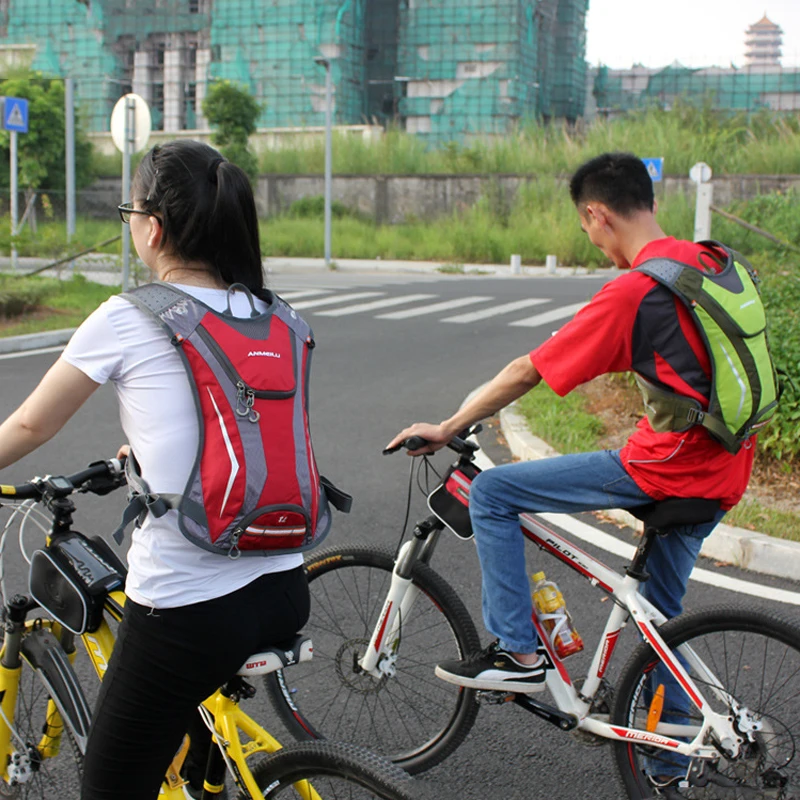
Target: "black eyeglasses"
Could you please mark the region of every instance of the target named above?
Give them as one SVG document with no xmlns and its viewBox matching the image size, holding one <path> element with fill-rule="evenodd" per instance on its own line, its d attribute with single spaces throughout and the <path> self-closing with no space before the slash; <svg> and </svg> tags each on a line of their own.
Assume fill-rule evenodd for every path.
<svg viewBox="0 0 800 800">
<path fill-rule="evenodd" d="M 123 223 L 130 224 L 131 214 L 140 214 L 148 216 L 155 216 L 150 212 L 133 208 L 133 203 L 129 202 L 127 203 L 123 203 L 118 206 L 120 217 Z"/>
</svg>

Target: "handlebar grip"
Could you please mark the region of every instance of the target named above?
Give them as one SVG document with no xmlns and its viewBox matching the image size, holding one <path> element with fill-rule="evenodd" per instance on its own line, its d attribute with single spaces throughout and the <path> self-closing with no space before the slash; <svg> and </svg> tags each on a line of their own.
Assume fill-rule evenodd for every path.
<svg viewBox="0 0 800 800">
<path fill-rule="evenodd" d="M 419 436 L 412 436 L 393 447 L 389 448 L 385 448 L 382 452 L 383 455 L 387 455 L 398 451 L 402 447 L 404 447 L 410 451 L 416 450 L 426 446 L 429 442 L 425 439 Z"/>
</svg>

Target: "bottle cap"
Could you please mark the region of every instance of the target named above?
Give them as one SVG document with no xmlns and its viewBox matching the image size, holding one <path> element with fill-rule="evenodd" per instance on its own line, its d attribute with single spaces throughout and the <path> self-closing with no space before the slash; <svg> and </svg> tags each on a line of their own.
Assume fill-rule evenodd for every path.
<svg viewBox="0 0 800 800">
<path fill-rule="evenodd" d="M 537 582 L 541 581 L 545 579 L 545 574 L 543 571 L 539 571 L 532 576 L 533 581 Z"/>
</svg>

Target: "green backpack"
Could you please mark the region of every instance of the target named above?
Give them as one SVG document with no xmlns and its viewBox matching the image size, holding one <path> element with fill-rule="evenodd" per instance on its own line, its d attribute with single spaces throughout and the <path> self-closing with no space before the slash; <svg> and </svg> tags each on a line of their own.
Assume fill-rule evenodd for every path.
<svg viewBox="0 0 800 800">
<path fill-rule="evenodd" d="M 701 242 L 725 252 L 728 260 L 720 273 L 704 271 L 671 259 L 657 258 L 646 261 L 637 268 L 671 290 L 690 309 L 704 340 L 711 362 L 711 392 L 707 411 L 695 400 L 656 386 L 637 374 L 636 379 L 642 392 L 649 421 L 655 432 L 683 431 L 695 425 L 701 425 L 732 454 L 738 452 L 745 440 L 769 422 L 774 415 L 780 392 L 776 371 L 768 347 L 765 312 L 757 284 L 758 280 L 752 267 L 742 256 L 717 242 Z"/>
</svg>

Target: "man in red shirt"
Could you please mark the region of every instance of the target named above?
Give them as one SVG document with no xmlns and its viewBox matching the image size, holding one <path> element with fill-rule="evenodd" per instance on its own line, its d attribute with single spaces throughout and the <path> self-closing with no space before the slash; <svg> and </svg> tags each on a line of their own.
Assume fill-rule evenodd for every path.
<svg viewBox="0 0 800 800">
<path fill-rule="evenodd" d="M 748 483 L 754 454 L 751 440 L 733 456 L 698 425 L 679 432 L 655 432 L 645 416 L 621 451 L 601 451 L 505 465 L 482 472 L 471 485 L 470 514 L 482 570 L 484 623 L 497 640 L 476 657 L 438 665 L 436 675 L 455 684 L 486 690 L 534 692 L 544 688 L 545 664 L 531 620 L 532 606 L 518 515 L 523 512 L 573 512 L 615 507 L 630 508 L 670 497 L 695 497 L 720 501 L 721 509 L 712 523 L 684 526 L 656 540 L 647 563 L 651 578 L 644 584 L 643 594 L 670 619 L 680 613 L 687 582 L 704 539 L 727 511 L 739 501 Z M 511 362 L 471 401 L 439 425 L 417 423 L 399 433 L 388 446 L 393 446 L 416 434 L 430 443 L 412 454 L 437 451 L 460 431 L 500 410 L 543 381 L 562 397 L 584 382 L 606 373 L 632 371 L 661 388 L 698 400 L 706 410 L 711 386 L 710 358 L 686 306 L 668 289 L 641 272 L 627 272 L 605 285 L 569 323 L 534 351 Z M 719 268 L 721 255 L 712 248 L 666 236 L 656 220 L 652 182 L 642 161 L 631 154 L 613 153 L 598 156 L 577 169 L 569 187 L 584 231 L 618 268 L 629 270 L 652 258 L 671 258 L 699 268 Z"/>
</svg>

